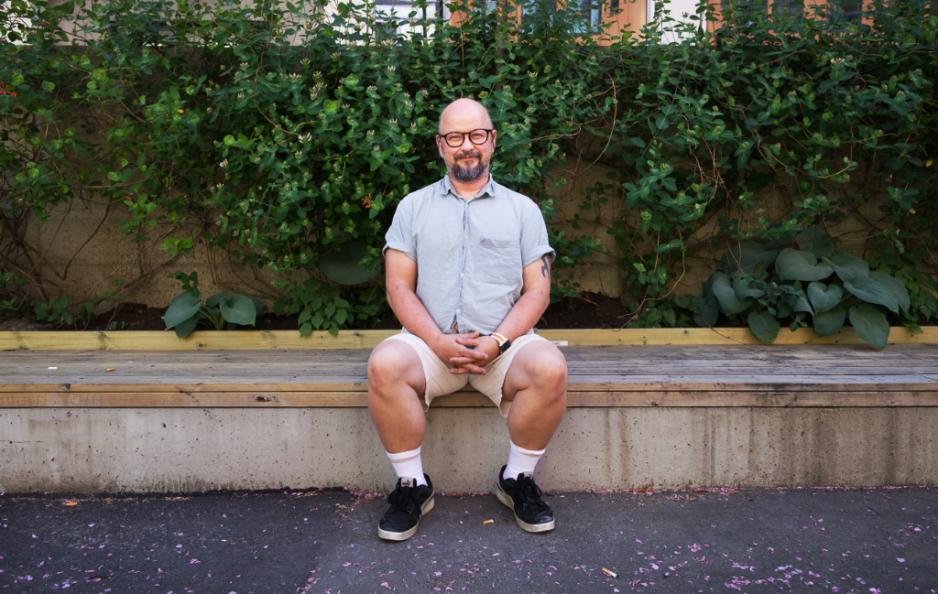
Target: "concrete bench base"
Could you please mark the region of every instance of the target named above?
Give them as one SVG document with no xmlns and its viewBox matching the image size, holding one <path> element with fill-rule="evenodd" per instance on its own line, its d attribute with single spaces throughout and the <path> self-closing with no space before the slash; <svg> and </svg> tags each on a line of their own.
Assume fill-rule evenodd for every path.
<svg viewBox="0 0 938 594">
<path fill-rule="evenodd" d="M 393 482 L 393 475 L 364 408 L 293 408 L 271 409 L 221 408 L 0 408 L 0 491 L 68 493 L 195 492 L 208 490 L 337 487 L 383 491 Z M 938 407 L 783 408 L 779 407 L 586 407 L 570 409 L 538 471 L 539 483 L 551 491 L 602 489 L 826 485 L 860 486 L 938 484 Z M 494 408 L 444 408 L 431 408 L 424 451 L 425 466 L 442 492 L 488 491 L 507 452 L 507 427 Z"/>
</svg>

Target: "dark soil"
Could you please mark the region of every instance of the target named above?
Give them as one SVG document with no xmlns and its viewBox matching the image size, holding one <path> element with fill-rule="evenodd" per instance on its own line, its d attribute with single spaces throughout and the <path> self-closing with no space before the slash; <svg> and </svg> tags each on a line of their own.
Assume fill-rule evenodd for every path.
<svg viewBox="0 0 938 594">
<path fill-rule="evenodd" d="M 596 294 L 586 293 L 576 298 L 565 298 L 551 305 L 547 312 L 536 326 L 540 328 L 617 328 L 624 327 L 630 319 L 630 311 L 618 299 Z M 136 303 L 124 303 L 112 310 L 94 317 L 83 329 L 90 330 L 164 330 L 165 326 L 162 319 L 164 309 L 151 307 Z M 266 314 L 259 317 L 254 329 L 263 330 L 298 330 L 297 316 Z M 395 329 L 401 326 L 390 311 L 375 327 L 382 329 Z M 10 327 L 6 329 L 56 329 L 50 326 L 31 324 L 26 324 L 27 327 Z"/>
</svg>

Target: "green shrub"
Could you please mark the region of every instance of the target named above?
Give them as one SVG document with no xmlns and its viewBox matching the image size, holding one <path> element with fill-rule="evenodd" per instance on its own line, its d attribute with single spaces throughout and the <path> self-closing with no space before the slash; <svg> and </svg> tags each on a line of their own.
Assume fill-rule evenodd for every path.
<svg viewBox="0 0 938 594">
<path fill-rule="evenodd" d="M 431 140 L 440 108 L 459 95 L 486 101 L 500 132 L 493 173 L 502 182 L 536 197 L 549 219 L 558 203 L 572 198 L 558 192 L 569 175 L 545 176 L 591 164 L 607 165 L 612 175 L 588 191 L 576 217 L 594 219 L 597 206 L 614 203 L 621 215 L 606 223 L 619 248 L 623 294 L 643 325 L 684 323 L 676 303 L 690 258 L 706 258 L 714 247 L 748 241 L 789 242 L 812 225 L 833 232 L 849 217 L 861 222 L 869 259 L 911 289 L 906 324 L 938 321 L 932 236 L 938 208 L 936 79 L 938 20 L 925 6 L 873 4 L 865 27 L 825 18 L 775 19 L 730 14 L 718 33 L 673 23 L 665 13 L 638 36 L 625 35 L 606 48 L 592 43 L 572 10 L 516 23 L 478 16 L 458 28 L 432 19 L 407 34 L 374 20 L 374 6 L 342 3 L 333 15 L 319 2 L 200 3 L 111 0 L 91 4 L 12 1 L 0 27 L 27 16 L 32 24 L 18 32 L 25 44 L 0 43 L 0 209 L 6 224 L 0 232 L 0 270 L 24 270 L 32 286 L 66 285 L 67 270 L 52 270 L 36 259 L 27 224 L 66 204 L 92 199 L 107 202 L 121 214 L 124 232 L 143 243 L 159 229 L 165 267 L 201 243 L 228 252 L 240 263 L 274 274 L 278 310 L 302 316 L 302 331 L 373 326 L 384 311 L 378 262 L 385 229 L 400 198 L 444 173 Z M 558 277 L 563 280 L 599 246 L 598 237 L 553 231 Z M 554 296 L 576 294 L 577 286 L 567 279 Z M 79 24 L 74 34 L 57 26 L 66 17 Z M 666 31 L 683 34 L 680 43 L 662 43 Z"/>
</svg>

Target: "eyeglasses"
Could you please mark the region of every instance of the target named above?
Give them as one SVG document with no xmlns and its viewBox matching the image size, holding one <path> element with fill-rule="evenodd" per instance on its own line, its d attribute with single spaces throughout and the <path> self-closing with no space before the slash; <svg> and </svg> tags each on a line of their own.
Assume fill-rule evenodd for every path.
<svg viewBox="0 0 938 594">
<path fill-rule="evenodd" d="M 451 148 L 460 148 L 464 143 L 466 136 L 468 136 L 470 141 L 473 145 L 481 145 L 486 143 L 494 129 L 476 129 L 468 132 L 451 132 L 444 134 L 437 134 L 438 137 L 443 138 L 446 144 Z"/>
</svg>

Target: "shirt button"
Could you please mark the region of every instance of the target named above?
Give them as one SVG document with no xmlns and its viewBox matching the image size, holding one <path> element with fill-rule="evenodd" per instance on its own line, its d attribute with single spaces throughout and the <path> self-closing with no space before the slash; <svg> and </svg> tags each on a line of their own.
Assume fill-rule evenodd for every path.
<svg viewBox="0 0 938 594">
<path fill-rule="evenodd" d="M 460 273 L 460 278 L 463 278 L 465 276 L 464 273 Z"/>
<path fill-rule="evenodd" d="M 462 313 L 461 312 L 461 309 L 457 309 L 456 312 L 458 314 Z"/>
</svg>

